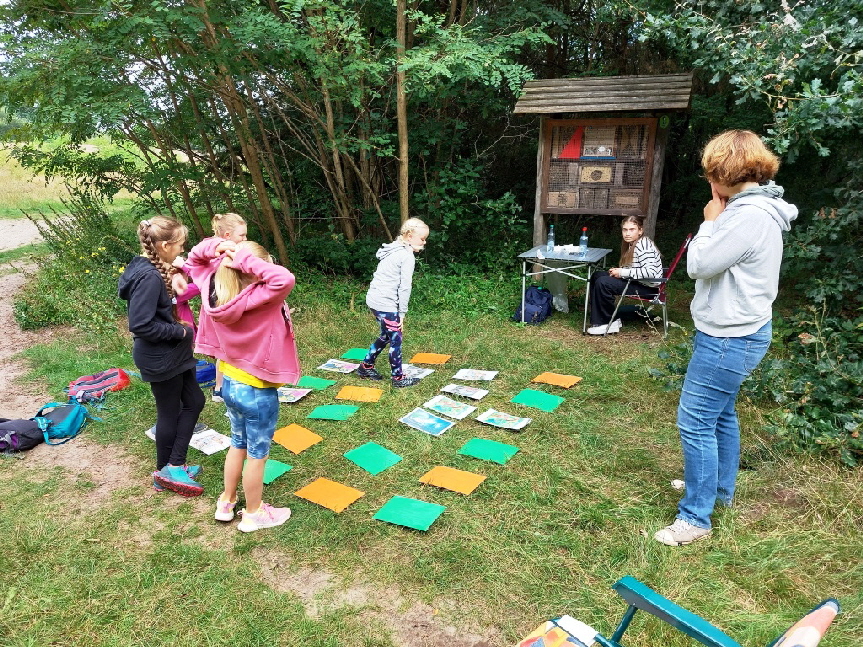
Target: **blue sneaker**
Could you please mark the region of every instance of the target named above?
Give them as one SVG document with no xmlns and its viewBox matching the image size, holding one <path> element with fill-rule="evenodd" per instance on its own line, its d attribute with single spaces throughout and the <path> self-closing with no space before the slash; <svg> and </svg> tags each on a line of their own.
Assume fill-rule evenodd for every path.
<svg viewBox="0 0 863 647">
<path fill-rule="evenodd" d="M 184 466 L 175 466 L 167 465 L 160 470 L 153 473 L 154 481 L 164 488 L 170 490 L 187 497 L 200 496 L 203 492 L 203 486 L 191 479 Z"/>
<path fill-rule="evenodd" d="M 194 479 L 198 477 L 202 472 L 202 467 L 199 465 L 185 465 L 183 466 L 190 478 Z M 163 492 L 166 488 L 159 484 L 154 477 L 153 483 L 153 487 L 156 492 Z"/>
</svg>

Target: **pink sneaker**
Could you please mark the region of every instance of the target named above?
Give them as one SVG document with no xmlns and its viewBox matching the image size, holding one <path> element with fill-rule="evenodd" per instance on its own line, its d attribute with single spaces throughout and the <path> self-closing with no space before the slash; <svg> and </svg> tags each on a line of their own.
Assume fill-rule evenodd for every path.
<svg viewBox="0 0 863 647">
<path fill-rule="evenodd" d="M 214 516 L 216 520 L 228 522 L 232 521 L 235 515 L 234 510 L 237 501 L 231 502 L 223 499 L 221 494 L 216 503 L 216 510 Z"/>
<path fill-rule="evenodd" d="M 291 514 L 290 508 L 276 508 L 266 503 L 262 502 L 261 506 L 257 512 L 253 513 L 249 513 L 245 509 L 241 511 L 242 519 L 236 528 L 243 532 L 253 532 L 262 529 L 274 527 L 284 524 L 290 518 Z"/>
</svg>

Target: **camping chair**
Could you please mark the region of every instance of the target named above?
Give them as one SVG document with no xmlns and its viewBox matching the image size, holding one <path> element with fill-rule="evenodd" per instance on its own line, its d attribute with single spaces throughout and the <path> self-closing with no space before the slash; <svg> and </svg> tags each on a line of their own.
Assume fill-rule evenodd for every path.
<svg viewBox="0 0 863 647">
<path fill-rule="evenodd" d="M 669 266 L 664 269 L 662 279 L 651 279 L 651 281 L 660 283 L 658 293 L 652 297 L 638 296 L 640 295 L 626 293 L 631 283 L 635 279 L 628 279 L 623 292 L 618 299 L 615 309 L 605 331 L 604 336 L 608 334 L 611 324 L 615 319 L 622 302 L 624 298 L 632 299 L 641 302 L 641 307 L 646 310 L 655 305 L 661 306 L 663 319 L 664 331 L 663 338 L 667 337 L 668 329 L 669 326 L 667 312 L 667 285 L 673 273 L 686 250 L 692 238 L 692 234 L 688 234 L 686 238 Z M 644 304 L 647 304 L 646 309 Z"/>
<path fill-rule="evenodd" d="M 603 636 L 587 625 L 567 616 L 550 621 L 519 643 L 519 647 L 531 647 L 548 644 L 562 645 L 568 647 L 597 644 L 603 647 L 625 647 L 621 641 L 637 610 L 643 610 L 707 647 L 742 647 L 739 643 L 699 616 L 677 605 L 631 576 L 626 576 L 611 586 L 629 605 L 610 639 Z M 840 610 L 838 600 L 828 598 L 810 611 L 778 638 L 771 642 L 767 647 L 816 647 Z M 544 635 L 561 642 L 536 642 L 536 638 Z"/>
</svg>

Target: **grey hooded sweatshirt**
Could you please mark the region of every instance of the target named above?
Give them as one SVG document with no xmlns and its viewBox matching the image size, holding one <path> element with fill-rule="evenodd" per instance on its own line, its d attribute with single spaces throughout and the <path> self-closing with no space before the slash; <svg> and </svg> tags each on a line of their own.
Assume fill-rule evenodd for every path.
<svg viewBox="0 0 863 647">
<path fill-rule="evenodd" d="M 407 312 L 412 286 L 412 277 L 415 265 L 415 259 L 413 250 L 399 238 L 394 242 L 382 245 L 376 254 L 379 263 L 372 279 L 366 298 L 366 302 L 369 307 L 380 312 L 399 313 L 401 319 Z"/>
<path fill-rule="evenodd" d="M 730 198 L 725 209 L 716 220 L 703 222 L 688 248 L 687 267 L 689 277 L 696 279 L 695 296 L 691 304 L 691 312 L 697 330 L 715 337 L 742 337 L 754 333 L 771 319 L 773 302 L 778 292 L 779 271 L 783 253 L 782 232 L 790 231 L 790 224 L 797 216 L 798 208 L 782 199 L 784 189 L 772 182 L 748 189 Z"/>
</svg>

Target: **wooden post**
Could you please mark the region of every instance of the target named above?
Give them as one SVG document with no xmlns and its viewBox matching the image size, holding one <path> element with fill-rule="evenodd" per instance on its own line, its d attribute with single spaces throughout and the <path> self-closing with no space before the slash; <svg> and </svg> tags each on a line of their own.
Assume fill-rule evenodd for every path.
<svg viewBox="0 0 863 647">
<path fill-rule="evenodd" d="M 660 117 L 655 136 L 650 186 L 644 234 L 654 240 L 659 204 L 661 183 L 663 171 L 665 154 L 669 131 L 668 121 Z M 667 122 L 665 127 L 661 126 L 663 121 Z"/>
<path fill-rule="evenodd" d="M 542 116 L 539 122 L 539 136 L 537 152 L 536 183 L 535 205 L 533 235 L 533 246 L 541 245 L 546 239 L 546 220 L 541 208 L 542 202 L 542 189 L 543 185 L 542 178 L 543 165 L 544 135 L 546 117 Z"/>
</svg>

